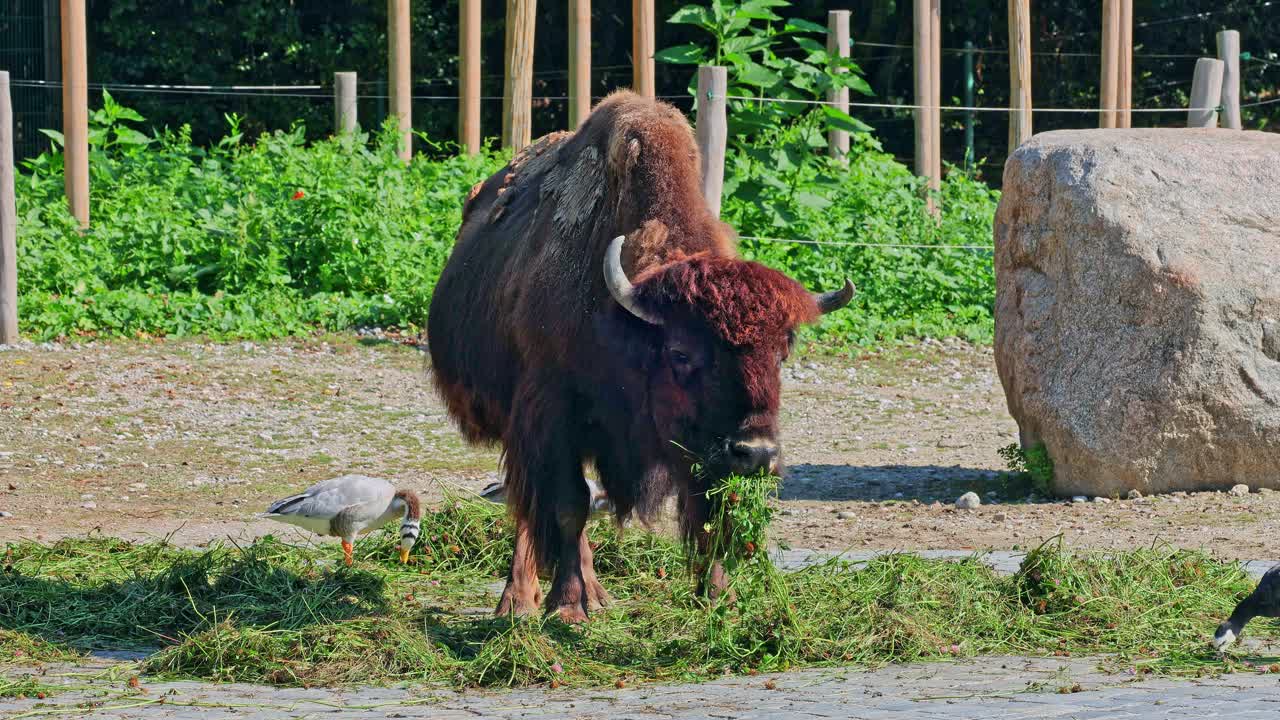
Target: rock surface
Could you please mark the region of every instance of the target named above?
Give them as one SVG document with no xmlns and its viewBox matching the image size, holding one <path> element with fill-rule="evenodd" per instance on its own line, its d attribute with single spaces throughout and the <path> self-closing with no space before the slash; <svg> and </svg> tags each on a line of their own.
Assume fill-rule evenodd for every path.
<svg viewBox="0 0 1280 720">
<path fill-rule="evenodd" d="M 1146 493 L 1177 490 L 1228 489 L 1243 479 L 1253 486 L 1280 487 L 1280 135 L 1222 130 L 1144 129 L 1052 132 L 1036 136 L 1009 157 L 995 227 L 997 293 L 995 358 L 1012 416 L 1018 421 L 1024 446 L 1044 443 L 1054 463 L 1054 490 L 1061 495 L 1123 495 L 1134 488 Z"/>
<path fill-rule="evenodd" d="M 972 510 L 980 507 L 981 501 L 978 495 L 973 492 L 966 492 L 956 500 L 955 505 L 957 509 L 966 510 Z"/>
</svg>

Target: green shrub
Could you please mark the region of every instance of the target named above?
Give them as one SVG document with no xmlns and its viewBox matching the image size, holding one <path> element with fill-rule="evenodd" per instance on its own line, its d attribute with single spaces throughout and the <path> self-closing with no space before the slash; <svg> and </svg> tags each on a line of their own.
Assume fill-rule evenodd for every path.
<svg viewBox="0 0 1280 720">
<path fill-rule="evenodd" d="M 687 5 L 674 12 L 669 22 L 696 26 L 706 37 L 706 46 L 682 45 L 659 51 L 657 58 L 668 63 L 728 65 L 729 156 L 726 163 L 723 215 L 742 234 L 745 255 L 785 270 L 811 288 L 834 289 L 849 277 L 861 290 L 850 310 L 824 320 L 818 332 L 828 340 L 863 343 L 902 336 L 964 336 L 976 341 L 990 341 L 994 292 L 991 247 L 996 194 L 984 185 L 954 170 L 937 195 L 943 212 L 937 222 L 926 213 L 924 184 L 883 149 L 867 124 L 833 107 L 813 105 L 835 88 L 847 88 L 854 97 L 875 95 L 856 62 L 827 53 L 826 28 L 799 18 L 786 19 L 777 13 L 792 5 L 786 0 L 713 0 L 707 6 Z M 851 136 L 847 165 L 827 157 L 829 130 L 844 130 Z M 797 241 L 756 240 L 752 237 Z"/>
<path fill-rule="evenodd" d="M 265 135 L 253 144 L 243 143 L 233 116 L 229 135 L 212 148 L 194 147 L 185 131 L 149 137 L 127 127 L 141 116 L 119 106 L 104 92 L 104 108 L 93 114 L 91 136 L 91 228 L 81 235 L 64 206 L 61 154 L 47 153 L 30 162 L 19 182 L 21 310 L 27 329 L 41 337 L 90 333 L 129 335 L 136 333 L 262 337 L 299 333 L 314 327 L 337 329 L 358 325 L 423 325 L 434 285 L 451 247 L 467 189 L 504 163 L 502 155 L 459 156 L 439 161 L 417 160 L 407 167 L 396 159 L 392 134 L 335 138 L 307 145 L 301 128 Z"/>
<path fill-rule="evenodd" d="M 49 152 L 28 163 L 18 181 L 20 306 L 25 332 L 39 338 L 85 335 L 197 335 L 262 338 L 371 325 L 413 328 L 424 325 L 435 282 L 451 249 L 468 189 L 506 162 L 502 153 L 431 160 L 419 155 L 408 167 L 395 158 L 393 131 L 305 143 L 301 127 L 244 142 L 234 116 L 227 136 L 211 148 L 194 146 L 185 130 L 150 137 L 130 127 L 141 118 L 103 93 L 103 107 L 91 117 L 91 228 L 81 233 L 64 206 L 61 153 Z M 927 218 L 918 180 L 865 133 L 857 133 L 847 169 L 818 153 L 827 116 L 800 113 L 788 124 L 736 138 L 727 166 L 724 217 L 745 236 L 878 244 L 989 245 L 995 194 L 981 184 L 954 173 L 943 185 L 941 222 Z M 964 335 L 980 341 L 990 337 L 993 285 L 989 250 L 793 244 L 743 239 L 743 255 L 780 268 L 815 290 L 834 288 L 847 276 L 860 287 L 852 310 L 829 317 L 818 332 L 830 343 L 862 343 L 892 337 Z"/>
<path fill-rule="evenodd" d="M 1054 472 L 1052 460 L 1044 443 L 1039 443 L 1023 449 L 1017 442 L 998 449 L 998 454 L 1005 460 L 1010 471 L 1026 475 L 1032 482 L 1034 488 L 1044 494 L 1048 495 L 1052 492 Z"/>
</svg>

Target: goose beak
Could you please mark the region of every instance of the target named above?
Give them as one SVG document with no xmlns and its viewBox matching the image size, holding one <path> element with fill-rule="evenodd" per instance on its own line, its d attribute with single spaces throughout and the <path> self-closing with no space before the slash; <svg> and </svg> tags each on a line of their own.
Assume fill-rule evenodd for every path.
<svg viewBox="0 0 1280 720">
<path fill-rule="evenodd" d="M 400 548 L 399 552 L 400 554 L 400 560 L 401 564 L 407 564 L 410 552 L 409 548 Z"/>
</svg>

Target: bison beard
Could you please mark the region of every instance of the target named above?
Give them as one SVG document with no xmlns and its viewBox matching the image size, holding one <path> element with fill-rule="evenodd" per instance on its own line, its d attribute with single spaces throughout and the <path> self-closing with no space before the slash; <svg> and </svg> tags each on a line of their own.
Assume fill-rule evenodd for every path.
<svg viewBox="0 0 1280 720">
<path fill-rule="evenodd" d="M 776 433 L 781 364 L 789 351 L 794 328 L 848 303 L 853 286 L 817 297 L 779 272 L 737 258 L 732 231 L 710 213 L 699 191 L 699 160 L 689 125 L 675 108 L 622 91 L 601 102 L 578 131 L 543 137 L 470 193 L 454 250 L 435 289 L 427 327 L 436 387 L 468 441 L 503 445 L 508 504 L 517 524 L 515 554 L 498 613 L 532 613 L 540 603 L 539 568 L 556 566 L 546 606 L 567 621 L 580 621 L 608 599 L 592 568 L 591 547 L 583 530 L 591 507 L 582 467 L 592 462 L 620 520 L 634 513 L 649 519 L 672 491 L 678 496 L 685 539 L 701 545 L 708 486 L 726 474 L 778 469 Z"/>
</svg>

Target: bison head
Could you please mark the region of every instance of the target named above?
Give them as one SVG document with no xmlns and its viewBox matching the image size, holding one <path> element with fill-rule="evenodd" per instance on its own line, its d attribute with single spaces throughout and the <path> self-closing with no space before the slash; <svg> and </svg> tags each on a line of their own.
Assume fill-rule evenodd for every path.
<svg viewBox="0 0 1280 720">
<path fill-rule="evenodd" d="M 605 282 L 617 304 L 656 329 L 650 354 L 648 395 L 654 423 L 670 452 L 700 465 L 704 482 L 734 473 L 777 472 L 780 460 L 777 425 L 781 379 L 780 370 L 791 349 L 796 327 L 844 306 L 852 299 L 853 287 L 848 281 L 841 290 L 815 295 L 781 273 L 757 263 L 702 252 L 652 268 L 631 281 L 623 269 L 621 259 L 623 236 L 610 244 L 604 262 Z"/>
</svg>

